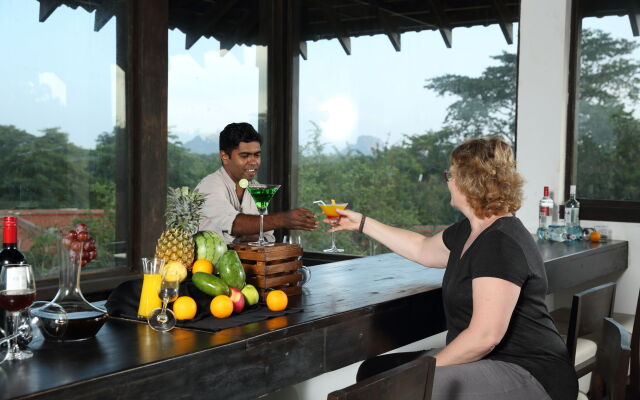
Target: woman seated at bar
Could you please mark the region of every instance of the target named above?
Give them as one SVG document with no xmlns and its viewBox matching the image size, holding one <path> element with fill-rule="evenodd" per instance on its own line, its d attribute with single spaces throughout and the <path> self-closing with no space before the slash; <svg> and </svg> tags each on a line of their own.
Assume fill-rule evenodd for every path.
<svg viewBox="0 0 640 400">
<path fill-rule="evenodd" d="M 532 236 L 514 214 L 521 205 L 523 180 L 517 171 L 510 145 L 498 138 L 468 140 L 457 147 L 450 156 L 450 168 L 445 171 L 445 180 L 451 195 L 451 205 L 460 211 L 466 218 L 432 237 L 425 237 L 417 233 L 389 226 L 354 211 L 338 210 L 343 216 L 334 230 L 358 230 L 383 244 L 398 254 L 428 267 L 446 268 L 442 285 L 443 302 L 448 328 L 446 347 L 429 351 L 437 359 L 432 399 L 491 399 L 572 400 L 577 397 L 578 387 L 574 367 L 570 363 L 566 347 L 556 329 L 545 304 L 547 281 L 543 262 Z M 416 358 L 424 352 L 410 352 L 382 355 L 365 361 L 356 373 L 358 381 Z"/>
</svg>

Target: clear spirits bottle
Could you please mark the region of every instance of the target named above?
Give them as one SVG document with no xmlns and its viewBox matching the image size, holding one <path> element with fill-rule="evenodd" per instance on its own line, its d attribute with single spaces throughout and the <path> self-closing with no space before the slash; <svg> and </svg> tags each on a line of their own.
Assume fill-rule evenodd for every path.
<svg viewBox="0 0 640 400">
<path fill-rule="evenodd" d="M 549 186 L 544 186 L 544 195 L 539 203 L 539 226 L 537 234 L 538 238 L 545 238 L 545 234 L 548 228 L 552 223 L 552 217 L 553 219 L 555 205 L 553 200 L 550 196 Z"/>
<path fill-rule="evenodd" d="M 582 230 L 580 226 L 579 217 L 579 213 L 580 203 L 576 199 L 576 186 L 571 184 L 570 189 L 569 199 L 565 202 L 564 211 L 564 216 L 566 228 L 568 233 L 576 237 L 580 237 Z"/>
</svg>

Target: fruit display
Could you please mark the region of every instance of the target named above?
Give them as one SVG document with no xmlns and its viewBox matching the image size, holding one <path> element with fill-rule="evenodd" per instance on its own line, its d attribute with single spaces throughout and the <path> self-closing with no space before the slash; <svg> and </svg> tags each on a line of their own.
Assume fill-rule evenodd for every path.
<svg viewBox="0 0 640 400">
<path fill-rule="evenodd" d="M 63 245 L 69 249 L 69 258 L 74 263 L 78 262 L 81 267 L 85 266 L 89 262 L 97 257 L 97 250 L 95 245 L 96 241 L 88 232 L 87 225 L 83 223 L 78 223 L 75 228 L 66 232 L 62 240 Z"/>
<path fill-rule="evenodd" d="M 227 250 L 227 246 L 223 239 L 216 233 L 211 231 L 201 231 L 194 235 L 194 239 L 196 244 L 196 259 L 210 261 L 214 266 L 217 265 L 220 258 Z"/>
<path fill-rule="evenodd" d="M 243 266 L 235 250 L 227 250 L 221 257 L 217 266 L 217 270 L 222 280 L 230 286 L 240 289 L 244 288 L 246 279 L 246 274 Z"/>
<path fill-rule="evenodd" d="M 205 199 L 205 195 L 195 190 L 191 191 L 188 187 L 182 187 L 180 188 L 170 188 L 168 193 L 167 202 L 167 206 L 165 214 L 166 229 L 161 235 L 157 243 L 155 256 L 159 258 L 163 258 L 169 261 L 180 261 L 187 269 L 191 269 L 195 254 L 195 242 L 192 236 L 197 233 Z"/>
</svg>

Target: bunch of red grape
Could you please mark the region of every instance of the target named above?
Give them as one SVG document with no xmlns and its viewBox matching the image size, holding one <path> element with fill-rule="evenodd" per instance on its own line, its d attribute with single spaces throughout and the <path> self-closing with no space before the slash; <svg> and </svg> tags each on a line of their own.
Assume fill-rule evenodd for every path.
<svg viewBox="0 0 640 400">
<path fill-rule="evenodd" d="M 63 245 L 69 248 L 69 257 L 73 263 L 79 262 L 81 267 L 82 267 L 97 257 L 97 250 L 95 244 L 95 239 L 88 233 L 86 224 L 82 223 L 76 225 L 75 229 L 72 229 L 66 232 L 63 238 Z"/>
</svg>

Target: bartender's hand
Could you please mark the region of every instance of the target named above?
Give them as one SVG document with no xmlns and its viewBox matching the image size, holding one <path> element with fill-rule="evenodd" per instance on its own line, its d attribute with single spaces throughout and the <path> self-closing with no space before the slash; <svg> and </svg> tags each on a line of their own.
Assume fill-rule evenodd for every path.
<svg viewBox="0 0 640 400">
<path fill-rule="evenodd" d="M 316 216 L 312 212 L 307 209 L 303 208 L 299 208 L 284 212 L 283 213 L 284 225 L 290 229 L 299 230 L 305 230 L 309 231 L 313 230 L 318 226 L 318 222 Z"/>
<path fill-rule="evenodd" d="M 341 217 L 337 225 L 328 230 L 328 232 L 346 230 L 357 231 L 359 228 L 362 216 L 362 214 L 351 210 L 345 209 L 337 209 L 336 207 L 336 212 L 341 215 Z M 326 217 L 323 222 L 330 224 L 330 220 Z"/>
</svg>

